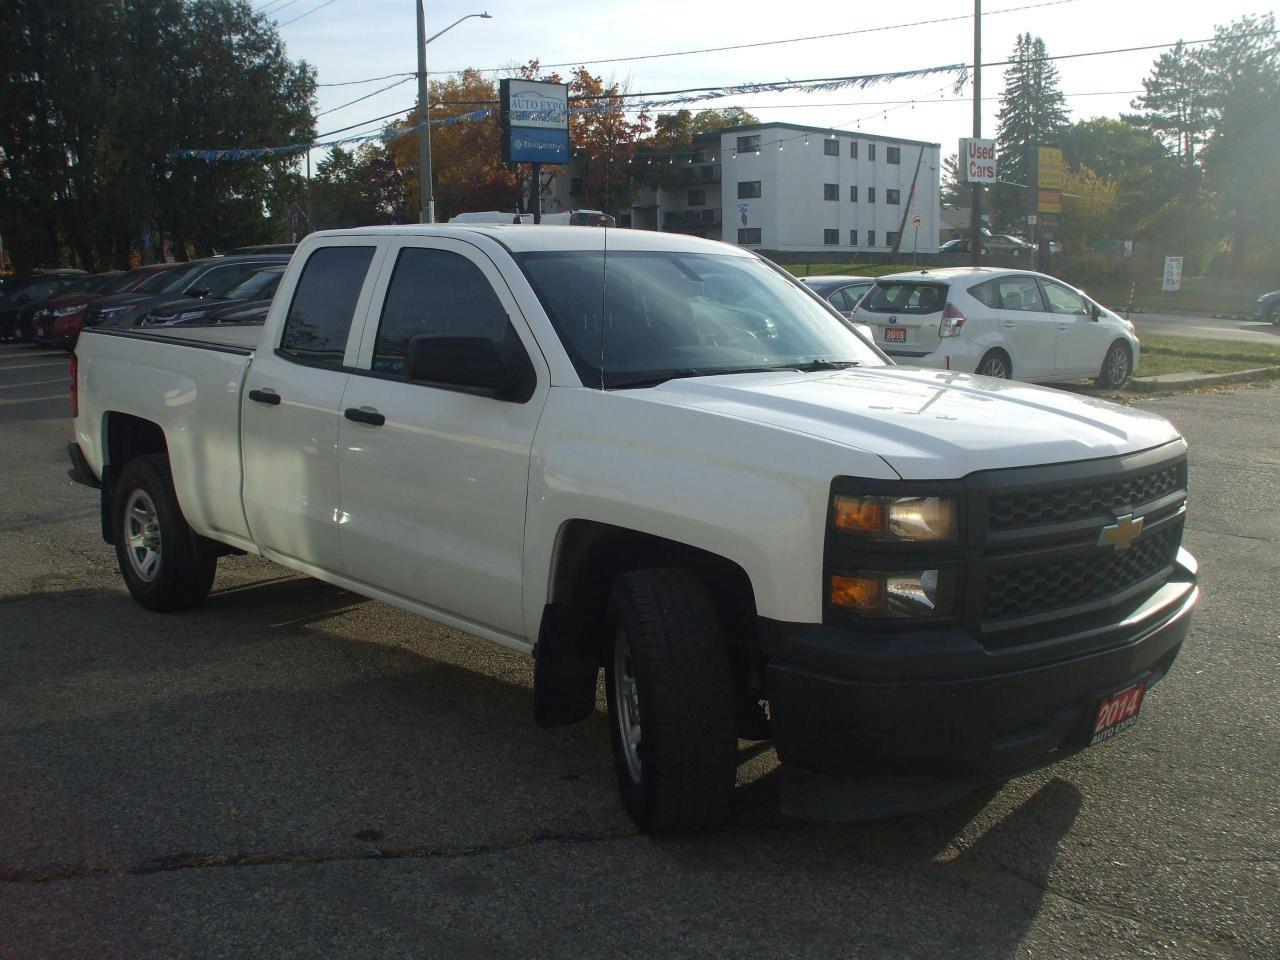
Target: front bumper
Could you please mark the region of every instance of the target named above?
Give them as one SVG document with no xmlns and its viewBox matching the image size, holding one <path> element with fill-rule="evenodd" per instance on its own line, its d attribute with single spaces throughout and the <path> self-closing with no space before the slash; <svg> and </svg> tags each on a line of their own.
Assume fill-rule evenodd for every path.
<svg viewBox="0 0 1280 960">
<path fill-rule="evenodd" d="M 1079 634 L 992 652 L 961 628 L 891 634 L 858 633 L 821 625 L 763 622 L 764 652 L 771 657 L 766 678 L 775 742 L 782 767 L 780 785 L 784 812 L 823 819 L 888 815 L 945 804 L 984 784 L 1001 782 L 1074 753 L 1089 743 L 1097 700 L 1142 678 L 1150 688 L 1168 672 L 1188 631 L 1191 611 L 1198 597 L 1195 560 L 1183 550 L 1173 576 L 1152 595 L 1122 614 L 1118 623 Z"/>
</svg>

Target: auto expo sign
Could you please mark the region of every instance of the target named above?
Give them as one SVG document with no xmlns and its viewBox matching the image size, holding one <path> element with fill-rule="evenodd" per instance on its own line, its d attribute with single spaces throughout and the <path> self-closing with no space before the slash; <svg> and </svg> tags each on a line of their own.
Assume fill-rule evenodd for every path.
<svg viewBox="0 0 1280 960">
<path fill-rule="evenodd" d="M 996 183 L 996 172 L 997 152 L 995 139 L 961 138 L 959 151 L 963 181 L 970 183 Z"/>
<path fill-rule="evenodd" d="M 500 82 L 500 113 L 503 159 L 507 161 L 562 164 L 567 163 L 569 151 L 568 126 L 568 85 L 508 78 Z"/>
</svg>

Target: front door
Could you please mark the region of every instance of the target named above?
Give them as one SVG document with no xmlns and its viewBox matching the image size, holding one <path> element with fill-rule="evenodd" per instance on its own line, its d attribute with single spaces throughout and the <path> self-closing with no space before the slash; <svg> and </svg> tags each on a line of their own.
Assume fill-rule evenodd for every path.
<svg viewBox="0 0 1280 960">
<path fill-rule="evenodd" d="M 1085 298 L 1061 284 L 1047 280 L 1041 280 L 1045 298 L 1054 315 L 1057 333 L 1056 346 L 1055 375 L 1059 377 L 1097 376 L 1101 370 L 1103 357 L 1109 344 L 1109 332 L 1093 318 L 1091 306 Z"/>
<path fill-rule="evenodd" d="M 349 379 L 346 358 L 354 359 L 358 345 L 348 337 L 355 317 L 361 313 L 371 291 L 370 268 L 377 247 L 368 243 L 320 247 L 311 253 L 293 290 L 281 288 L 278 294 L 291 300 L 275 351 L 260 349 L 251 363 L 242 399 L 243 502 L 252 537 L 267 555 L 340 574 L 342 567 L 338 533 L 340 510 L 337 449 L 342 398 Z"/>
<path fill-rule="evenodd" d="M 437 238 L 409 240 L 378 287 L 359 361 L 347 387 L 339 429 L 342 507 L 341 546 L 347 575 L 436 611 L 518 638 L 524 635 L 522 587 L 524 521 L 531 446 L 550 380 L 543 360 L 504 279 L 484 253 L 465 241 Z M 538 386 L 521 402 L 406 379 L 405 354 L 409 338 L 418 335 L 489 338 L 509 362 L 534 363 Z"/>
<path fill-rule="evenodd" d="M 1033 380 L 1051 377 L 1054 372 L 1056 341 L 1055 318 L 1044 303 L 1038 284 L 1034 276 L 1017 274 L 998 278 L 995 282 L 1000 305 L 997 313 L 1001 333 L 1011 355 L 1013 377 L 1022 380 Z"/>
</svg>

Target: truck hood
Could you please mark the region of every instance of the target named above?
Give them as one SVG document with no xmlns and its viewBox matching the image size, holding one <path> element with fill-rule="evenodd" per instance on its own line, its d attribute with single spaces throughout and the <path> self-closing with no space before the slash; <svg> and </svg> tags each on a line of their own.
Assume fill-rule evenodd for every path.
<svg viewBox="0 0 1280 960">
<path fill-rule="evenodd" d="M 1021 383 L 950 372 L 904 367 L 882 367 L 820 372 L 745 374 L 673 380 L 640 392 L 650 401 L 703 410 L 805 434 L 880 456 L 904 479 L 956 479 L 974 471 L 1078 461 L 1125 454 L 1172 442 L 1180 434 L 1162 417 L 1082 395 Z"/>
</svg>

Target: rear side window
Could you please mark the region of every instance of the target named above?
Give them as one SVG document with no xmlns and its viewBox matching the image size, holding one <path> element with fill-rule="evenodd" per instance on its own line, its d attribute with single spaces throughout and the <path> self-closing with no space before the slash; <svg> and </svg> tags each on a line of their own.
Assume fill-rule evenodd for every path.
<svg viewBox="0 0 1280 960">
<path fill-rule="evenodd" d="M 1041 297 L 1038 284 L 1034 278 L 1029 276 L 1002 277 L 995 281 L 998 293 L 1000 309 L 1019 311 L 1042 312 L 1046 310 Z"/>
<path fill-rule="evenodd" d="M 945 286 L 934 283 L 902 282 L 877 283 L 863 299 L 860 305 L 862 309 L 876 312 L 910 314 L 930 314 L 940 311 L 946 302 L 947 290 Z"/>
<path fill-rule="evenodd" d="M 354 312 L 374 251 L 374 247 L 326 247 L 315 251 L 307 260 L 290 305 L 279 349 L 282 354 L 303 362 L 341 368 Z"/>
<path fill-rule="evenodd" d="M 999 293 L 996 280 L 989 280 L 969 288 L 968 291 L 970 295 L 989 308 L 995 309 L 999 308 Z M 960 241 L 951 241 L 952 244 Z"/>
<path fill-rule="evenodd" d="M 410 338 L 417 335 L 484 338 L 493 342 L 504 356 L 521 347 L 505 310 L 488 280 L 475 264 L 461 255 L 448 251 L 420 248 L 404 248 L 399 255 L 384 304 L 375 345 L 372 369 L 376 372 L 397 375 L 405 374 L 405 358 Z"/>
</svg>

